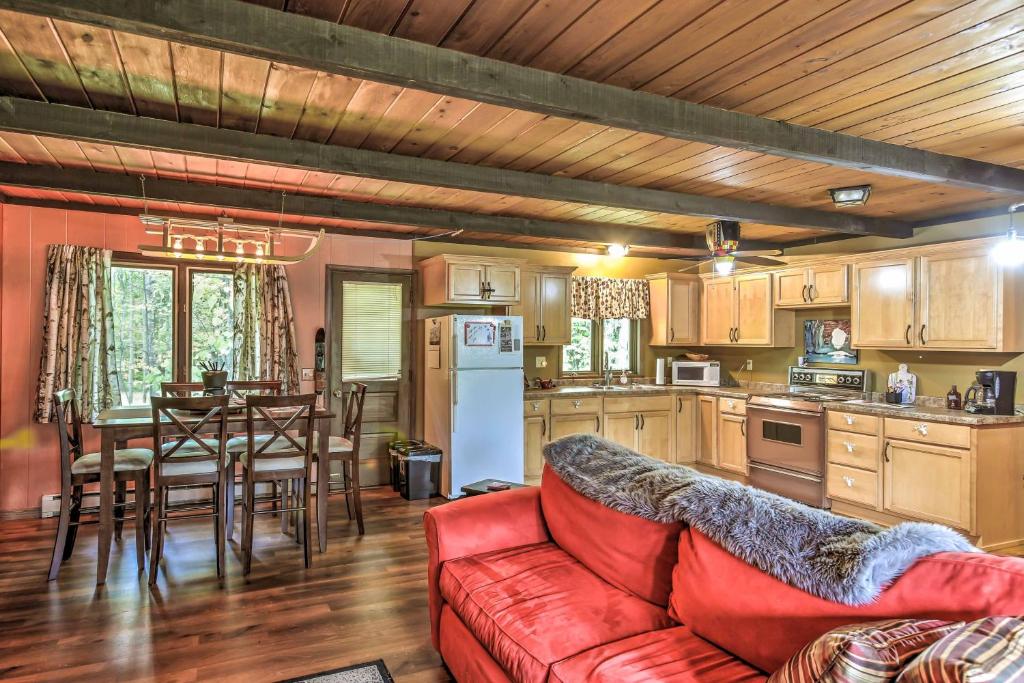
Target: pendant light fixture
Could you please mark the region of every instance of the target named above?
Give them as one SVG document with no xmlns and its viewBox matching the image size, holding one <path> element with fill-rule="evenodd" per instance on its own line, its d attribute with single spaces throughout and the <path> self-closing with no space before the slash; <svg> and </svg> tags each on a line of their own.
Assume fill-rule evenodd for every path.
<svg viewBox="0 0 1024 683">
<path fill-rule="evenodd" d="M 1024 240 L 1019 236 L 1016 228 L 1014 215 L 1020 210 L 1024 208 L 1024 201 L 1010 206 L 1008 211 L 1009 215 L 1009 228 L 1004 240 L 997 244 L 993 250 L 993 257 L 1001 266 L 1014 267 L 1024 264 Z"/>
</svg>

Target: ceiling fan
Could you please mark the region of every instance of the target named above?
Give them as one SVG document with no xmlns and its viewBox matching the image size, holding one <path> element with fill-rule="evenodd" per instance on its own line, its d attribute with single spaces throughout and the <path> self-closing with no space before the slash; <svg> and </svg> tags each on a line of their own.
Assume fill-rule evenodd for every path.
<svg viewBox="0 0 1024 683">
<path fill-rule="evenodd" d="M 682 259 L 698 259 L 697 263 L 682 269 L 678 272 L 693 272 L 705 263 L 712 262 L 716 274 L 725 276 L 732 272 L 736 262 L 765 266 L 785 265 L 785 262 L 766 257 L 782 255 L 782 250 L 740 251 L 740 224 L 735 221 L 720 220 L 709 225 L 706 231 L 706 240 L 710 254 L 697 253 L 692 255 L 681 255 Z"/>
</svg>

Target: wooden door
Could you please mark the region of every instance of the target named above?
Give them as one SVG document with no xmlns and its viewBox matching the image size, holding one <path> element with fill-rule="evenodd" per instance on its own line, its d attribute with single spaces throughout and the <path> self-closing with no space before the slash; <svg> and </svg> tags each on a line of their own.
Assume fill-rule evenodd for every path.
<svg viewBox="0 0 1024 683">
<path fill-rule="evenodd" d="M 1001 271 L 987 249 L 983 251 L 940 253 L 920 257 L 918 289 L 917 293 L 918 311 L 917 327 L 914 331 L 916 345 L 926 348 L 972 350 L 991 350 L 999 348 L 1002 323 L 1001 313 Z"/>
<path fill-rule="evenodd" d="M 836 305 L 849 303 L 849 266 L 845 264 L 837 264 L 835 265 L 817 265 L 810 268 L 808 276 L 808 298 L 813 305 Z"/>
<path fill-rule="evenodd" d="M 673 456 L 672 449 L 674 422 L 674 413 L 667 411 L 645 411 L 640 413 L 640 428 L 638 432 L 637 451 L 643 454 L 669 462 Z"/>
<path fill-rule="evenodd" d="M 700 314 L 699 301 L 700 283 L 698 278 L 668 278 L 668 345 L 696 345 L 700 343 Z"/>
<path fill-rule="evenodd" d="M 883 454 L 884 467 L 883 486 L 884 510 L 907 517 L 941 523 L 970 531 L 972 499 L 970 451 L 892 439 L 885 444 Z"/>
<path fill-rule="evenodd" d="M 458 300 L 477 301 L 482 300 L 482 290 L 485 279 L 485 269 L 483 265 L 468 263 L 448 263 L 448 299 Z"/>
<path fill-rule="evenodd" d="M 732 334 L 735 324 L 735 290 L 733 278 L 717 278 L 704 281 L 701 311 L 702 343 L 710 345 L 732 344 Z"/>
<path fill-rule="evenodd" d="M 698 399 L 698 437 L 697 462 L 712 466 L 717 464 L 717 402 L 715 397 L 700 395 Z"/>
<path fill-rule="evenodd" d="M 717 435 L 718 447 L 717 464 L 719 468 L 747 475 L 746 438 L 746 418 L 742 416 L 723 413 L 719 413 Z"/>
<path fill-rule="evenodd" d="M 484 268 L 484 279 L 493 290 L 488 298 L 489 301 L 497 302 L 515 302 L 519 300 L 520 294 L 520 268 L 515 265 L 489 265 Z"/>
<path fill-rule="evenodd" d="M 528 344 L 539 343 L 541 339 L 542 299 L 541 286 L 541 274 L 535 271 L 526 270 L 521 273 L 521 291 L 520 304 L 509 308 L 509 315 L 521 315 L 523 319 L 523 335 L 524 343 Z"/>
<path fill-rule="evenodd" d="M 634 412 L 627 413 L 605 413 L 604 438 L 634 450 L 639 450 L 637 434 L 639 428 L 639 414 Z"/>
<path fill-rule="evenodd" d="M 775 305 L 780 307 L 793 306 L 802 306 L 808 303 L 807 292 L 808 288 L 807 269 L 799 268 L 798 269 L 786 270 L 774 273 L 776 294 Z"/>
<path fill-rule="evenodd" d="M 571 415 L 552 415 L 550 422 L 550 439 L 555 440 L 573 434 L 600 434 L 600 419 L 596 413 L 587 413 Z"/>
<path fill-rule="evenodd" d="M 524 418 L 524 483 L 531 484 L 537 484 L 540 480 L 544 464 L 543 449 L 547 442 L 547 416 L 528 416 Z"/>
<path fill-rule="evenodd" d="M 673 463 L 693 463 L 697 458 L 697 441 L 698 431 L 697 408 L 697 398 L 692 395 L 677 395 L 675 399 L 675 436 L 673 444 Z"/>
<path fill-rule="evenodd" d="M 360 449 L 360 485 L 367 486 L 386 484 L 390 477 L 388 451 L 388 443 L 393 440 L 410 438 L 413 416 L 412 353 L 412 274 L 379 273 L 333 268 L 330 272 L 330 319 L 328 323 L 331 361 L 328 386 L 330 406 L 336 416 L 332 425 L 332 434 L 342 435 L 348 388 L 354 380 L 368 385 L 364 402 Z M 360 369 L 358 373 L 346 365 L 344 347 L 346 335 L 353 347 L 360 343 L 358 335 L 364 333 L 371 336 L 368 341 L 379 349 L 382 340 L 377 336 L 384 332 L 380 329 L 370 329 L 360 325 L 346 329 L 345 322 L 346 301 L 353 312 L 367 294 L 357 285 L 365 283 L 380 285 L 385 290 L 392 290 L 398 298 L 382 297 L 387 304 L 400 307 L 400 337 L 397 344 L 391 345 L 396 356 L 390 358 L 391 365 L 397 364 L 397 371 L 393 375 L 390 368 L 374 376 L 373 370 Z"/>
<path fill-rule="evenodd" d="M 852 312 L 852 343 L 854 347 L 905 348 L 913 345 L 914 305 L 915 288 L 914 283 L 914 258 L 863 262 L 854 265 Z"/>
<path fill-rule="evenodd" d="M 539 288 L 541 307 L 542 343 L 552 345 L 570 344 L 571 330 L 570 314 L 571 310 L 571 276 L 565 274 L 545 273 L 541 275 Z"/>
<path fill-rule="evenodd" d="M 737 343 L 747 345 L 772 345 L 772 331 L 773 313 L 771 291 L 771 273 L 760 273 L 752 275 L 736 277 L 736 328 L 735 336 Z"/>
</svg>

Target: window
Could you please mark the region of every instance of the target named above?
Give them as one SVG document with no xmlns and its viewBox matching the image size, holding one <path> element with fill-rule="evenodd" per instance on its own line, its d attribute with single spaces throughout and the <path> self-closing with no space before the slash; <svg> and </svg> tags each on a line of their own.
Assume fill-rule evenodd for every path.
<svg viewBox="0 0 1024 683">
<path fill-rule="evenodd" d="M 233 358 L 234 315 L 233 308 L 233 273 L 222 271 L 206 271 L 190 270 L 191 295 L 190 302 L 189 339 L 191 343 L 190 378 L 194 381 L 199 381 L 202 371 L 198 364 L 202 361 L 212 361 L 223 363 L 229 377 L 234 377 Z"/>
<path fill-rule="evenodd" d="M 615 371 L 628 370 L 633 371 L 636 366 L 636 327 L 630 319 L 610 319 L 602 321 L 578 318 L 572 318 L 571 329 L 571 343 L 562 347 L 562 373 L 602 373 L 606 359 L 611 369 Z"/>
<path fill-rule="evenodd" d="M 374 379 L 395 379 L 401 376 L 402 358 L 402 285 L 398 283 L 355 281 L 346 280 L 342 284 L 342 367 L 343 381 L 362 381 Z"/>
</svg>

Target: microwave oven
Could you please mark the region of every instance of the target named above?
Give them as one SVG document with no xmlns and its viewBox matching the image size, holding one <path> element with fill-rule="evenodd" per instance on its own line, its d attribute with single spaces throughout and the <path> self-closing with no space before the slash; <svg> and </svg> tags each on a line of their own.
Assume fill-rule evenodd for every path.
<svg viewBox="0 0 1024 683">
<path fill-rule="evenodd" d="M 720 386 L 720 363 L 716 361 L 672 361 L 671 384 L 676 385 L 705 386 Z"/>
</svg>

